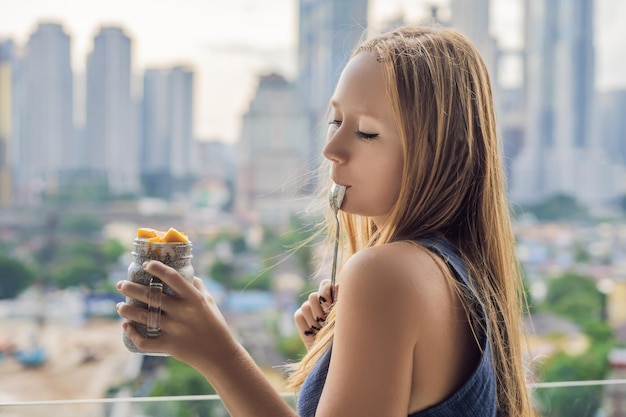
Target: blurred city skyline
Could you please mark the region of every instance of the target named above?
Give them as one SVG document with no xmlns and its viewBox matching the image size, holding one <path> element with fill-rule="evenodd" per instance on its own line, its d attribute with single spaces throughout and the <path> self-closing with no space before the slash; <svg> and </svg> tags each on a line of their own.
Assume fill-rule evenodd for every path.
<svg viewBox="0 0 626 417">
<path fill-rule="evenodd" d="M 12 39 L 21 47 L 41 22 L 59 22 L 71 38 L 73 68 L 77 76 L 83 75 L 86 58 L 93 48 L 93 38 L 102 26 L 120 26 L 133 41 L 133 69 L 138 78 L 146 68 L 188 65 L 196 72 L 196 107 L 194 134 L 199 140 L 218 140 L 231 144 L 240 138 L 241 116 L 245 113 L 258 85 L 259 76 L 275 71 L 291 79 L 296 75 L 298 1 L 292 0 L 270 0 L 259 2 L 244 0 L 221 2 L 190 0 L 179 1 L 113 0 L 106 2 L 85 2 L 78 0 L 26 0 L 9 6 L 8 0 L 0 0 L 0 39 Z M 620 25 L 621 17 L 626 17 L 626 2 L 615 0 L 596 0 L 597 85 L 599 89 L 626 87 L 626 74 L 620 69 L 626 67 L 626 27 Z M 490 29 L 504 50 L 520 49 L 523 44 L 522 24 L 523 0 L 492 0 L 492 20 Z M 388 20 L 403 14 L 407 20 L 413 22 L 427 17 L 430 5 L 439 6 L 443 17 L 447 16 L 448 0 L 377 0 L 370 3 L 370 28 L 375 31 Z M 514 63 L 502 69 L 500 81 L 512 84 L 520 83 L 518 68 Z"/>
</svg>

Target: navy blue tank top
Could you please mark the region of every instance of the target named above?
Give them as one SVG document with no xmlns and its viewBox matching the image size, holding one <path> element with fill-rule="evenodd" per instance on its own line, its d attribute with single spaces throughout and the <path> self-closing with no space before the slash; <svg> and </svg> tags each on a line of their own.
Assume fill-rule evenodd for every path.
<svg viewBox="0 0 626 417">
<path fill-rule="evenodd" d="M 493 417 L 497 415 L 496 408 L 496 381 L 488 338 L 489 330 L 485 312 L 477 297 L 474 295 L 477 316 L 486 332 L 479 334 L 482 351 L 480 360 L 472 374 L 462 386 L 448 398 L 437 404 L 427 409 L 416 412 L 407 417 Z M 314 366 L 302 385 L 297 401 L 297 410 L 300 417 L 314 417 L 322 392 L 328 372 L 332 350 L 332 345 L 320 358 Z M 457 279 L 464 284 L 473 292 L 464 263 L 455 248 L 442 238 L 424 238 L 416 241 L 437 254 L 449 267 Z"/>
</svg>

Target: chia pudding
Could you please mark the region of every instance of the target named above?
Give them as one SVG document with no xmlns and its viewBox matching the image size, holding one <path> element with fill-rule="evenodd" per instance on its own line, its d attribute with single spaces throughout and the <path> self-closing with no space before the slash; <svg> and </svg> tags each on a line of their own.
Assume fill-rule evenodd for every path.
<svg viewBox="0 0 626 417">
<path fill-rule="evenodd" d="M 176 293 L 168 286 L 146 272 L 142 269 L 142 265 L 145 261 L 152 260 L 158 260 L 178 271 L 188 282 L 193 282 L 194 274 L 194 269 L 191 263 L 192 255 L 192 243 L 188 240 L 184 242 L 160 242 L 145 238 L 135 238 L 133 245 L 133 259 L 128 268 L 128 280 L 148 286 L 156 281 L 163 286 L 163 293 L 172 296 Z M 148 352 L 138 349 L 135 345 L 124 332 L 123 339 L 125 345 L 129 351 L 146 355 L 159 356 L 167 356 L 167 354 L 156 352 Z M 154 337 L 154 335 L 150 334 L 146 325 L 134 321 L 130 321 L 141 335 L 145 337 Z M 135 299 L 127 297 L 126 303 L 148 309 L 148 305 Z"/>
</svg>

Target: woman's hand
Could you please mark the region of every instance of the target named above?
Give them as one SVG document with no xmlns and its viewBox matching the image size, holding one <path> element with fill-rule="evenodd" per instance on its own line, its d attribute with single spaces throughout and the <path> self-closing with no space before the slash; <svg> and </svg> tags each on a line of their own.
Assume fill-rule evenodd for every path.
<svg viewBox="0 0 626 417">
<path fill-rule="evenodd" d="M 317 334 L 325 324 L 329 312 L 332 304 L 331 299 L 331 285 L 330 280 L 322 280 L 317 291 L 311 293 L 308 298 L 294 314 L 294 319 L 300 337 L 308 351 L 313 344 Z M 335 300 L 338 295 L 338 287 L 336 284 L 334 292 Z"/>
<path fill-rule="evenodd" d="M 156 338 L 147 338 L 142 336 L 131 323 L 124 323 L 124 329 L 128 336 L 138 349 L 146 351 L 164 352 L 195 367 L 205 367 L 220 360 L 229 350 L 229 344 L 236 343 L 230 332 L 224 319 L 215 302 L 200 279 L 194 278 L 193 284 L 188 282 L 175 270 L 158 261 L 150 261 L 143 264 L 143 269 L 151 275 L 160 279 L 175 292 L 177 296 L 169 296 L 163 292 L 161 300 L 160 336 Z M 148 286 L 121 280 L 116 287 L 121 294 L 148 304 Z M 122 302 L 117 305 L 117 311 L 123 318 L 143 324 L 147 324 L 148 310 Z"/>
</svg>

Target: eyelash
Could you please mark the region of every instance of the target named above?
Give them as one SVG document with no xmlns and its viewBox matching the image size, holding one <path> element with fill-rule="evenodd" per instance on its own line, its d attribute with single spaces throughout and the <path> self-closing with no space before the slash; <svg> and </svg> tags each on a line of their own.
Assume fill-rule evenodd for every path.
<svg viewBox="0 0 626 417">
<path fill-rule="evenodd" d="M 361 139 L 368 140 L 373 139 L 379 136 L 379 134 L 377 133 L 366 133 L 358 130 L 354 133 Z M 329 125 L 333 125 L 337 127 L 341 126 L 342 121 L 338 120 L 332 120 L 329 124 Z"/>
</svg>

